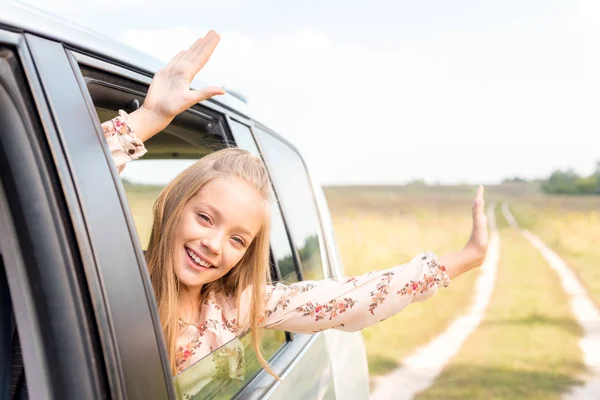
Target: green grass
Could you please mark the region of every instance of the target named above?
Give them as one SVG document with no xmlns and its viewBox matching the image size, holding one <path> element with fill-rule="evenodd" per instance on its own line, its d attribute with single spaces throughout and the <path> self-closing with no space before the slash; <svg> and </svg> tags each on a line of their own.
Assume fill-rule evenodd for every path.
<svg viewBox="0 0 600 400">
<path fill-rule="evenodd" d="M 417 396 L 417 400 L 442 399 L 557 399 L 573 385 L 579 383 L 578 378 L 584 371 L 581 352 L 576 344 L 582 332 L 569 310 L 567 298 L 556 275 L 550 268 L 537 250 L 530 245 L 518 232 L 509 228 L 501 214 L 497 213 L 501 239 L 501 256 L 496 287 L 483 322 L 430 388 Z"/>
<path fill-rule="evenodd" d="M 370 271 L 384 269 L 407 262 L 419 252 L 433 250 L 439 255 L 460 249 L 467 242 L 470 231 L 471 203 L 474 191 L 465 190 L 444 192 L 397 188 L 327 188 L 326 193 L 332 216 L 338 244 L 347 275 L 360 275 Z M 414 303 L 392 318 L 363 330 L 371 376 L 384 374 L 399 366 L 402 358 L 440 333 L 458 316 L 465 313 L 471 302 L 477 272 L 473 271 L 457 279 L 431 299 L 421 303 Z"/>
</svg>

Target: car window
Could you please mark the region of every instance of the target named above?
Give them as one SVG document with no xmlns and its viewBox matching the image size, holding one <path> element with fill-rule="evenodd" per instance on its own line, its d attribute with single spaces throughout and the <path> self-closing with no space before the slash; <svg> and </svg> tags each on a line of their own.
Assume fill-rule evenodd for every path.
<svg viewBox="0 0 600 400">
<path fill-rule="evenodd" d="M 270 133 L 259 128 L 256 130 L 261 148 L 264 153 L 279 200 L 282 204 L 282 209 L 290 230 L 291 236 L 300 258 L 303 278 L 307 280 L 319 280 L 324 278 L 323 262 L 321 258 L 321 250 L 319 240 L 319 223 L 317 211 L 311 186 L 305 166 L 299 154 L 291 147 Z"/>
<path fill-rule="evenodd" d="M 299 282 L 299 276 L 292 252 L 288 235 L 285 226 L 279 205 L 276 201 L 273 201 L 271 208 L 271 246 L 274 257 L 280 273 L 280 281 L 287 283 Z M 259 156 L 259 151 L 251 131 L 249 127 L 231 119 L 230 124 L 234 138 L 238 146 L 252 152 L 254 155 Z"/>
<path fill-rule="evenodd" d="M 251 343 L 251 334 L 248 333 L 229 342 L 189 367 L 174 378 L 178 399 L 230 399 L 251 381 L 262 369 Z M 281 331 L 265 330 L 262 336 L 261 345 L 264 359 L 269 360 L 281 349 L 280 342 L 285 339 L 285 333 Z"/>
<path fill-rule="evenodd" d="M 120 175 L 125 190 L 129 208 L 133 217 L 142 249 L 147 248 L 152 226 L 152 209 L 155 201 L 164 187 L 183 170 L 198 160 L 214 151 L 228 146 L 222 127 L 226 117 L 211 110 L 196 106 L 193 111 L 186 112 L 179 116 L 165 129 L 144 143 L 148 152 L 140 159 L 129 162 Z M 228 398 L 248 383 L 261 368 L 257 361 L 256 355 L 250 345 L 250 335 L 246 338 L 236 339 L 236 343 L 243 343 L 239 367 L 246 371 L 245 380 L 241 381 L 224 382 L 221 375 L 215 376 L 215 382 L 203 372 L 203 365 L 197 363 L 182 372 L 175 381 L 193 388 L 203 387 L 209 383 L 213 394 L 219 398 Z M 103 122 L 114 118 L 118 113 L 119 105 L 126 104 L 122 99 L 118 101 L 124 91 L 109 87 L 98 80 L 98 75 L 94 74 L 94 80 L 87 83 L 99 119 Z M 286 344 L 286 332 L 268 332 L 262 335 L 260 345 L 267 360 Z M 224 349 L 209 354 L 203 360 L 222 360 L 226 359 L 230 362 L 228 350 Z M 111 101 L 111 90 L 116 100 Z M 139 102 L 143 102 L 143 97 L 139 97 Z M 221 361 L 216 366 L 222 368 Z M 236 138 L 243 139 L 240 134 Z"/>
</svg>

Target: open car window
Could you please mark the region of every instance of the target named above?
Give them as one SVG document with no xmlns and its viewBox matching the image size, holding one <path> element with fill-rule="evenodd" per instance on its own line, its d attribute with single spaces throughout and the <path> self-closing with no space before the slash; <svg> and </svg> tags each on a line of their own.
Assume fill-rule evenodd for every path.
<svg viewBox="0 0 600 400">
<path fill-rule="evenodd" d="M 233 134 L 233 142 L 227 134 L 229 127 L 225 116 L 211 109 L 198 105 L 181 114 L 165 129 L 144 143 L 148 152 L 141 159 L 130 161 L 120 175 L 130 211 L 134 221 L 142 250 L 146 250 L 151 233 L 154 203 L 164 187 L 183 170 L 210 153 L 229 146 L 235 146 L 238 139 L 241 147 L 248 148 L 243 140 L 254 139 Z M 249 383 L 262 369 L 251 343 L 251 334 L 246 334 L 209 354 L 173 378 L 180 398 L 230 398 Z M 117 116 L 120 109 L 131 112 L 133 105 L 143 103 L 146 88 L 134 82 L 82 67 L 83 73 L 100 122 L 107 121 Z M 263 356 L 268 360 L 288 343 L 286 332 L 267 331 L 262 334 L 261 345 Z M 281 254 L 292 262 L 290 245 L 286 234 L 283 246 L 277 246 L 277 254 Z M 288 280 L 298 280 L 290 274 L 295 268 L 294 264 L 288 273 Z M 272 279 L 277 279 L 279 274 L 276 269 Z"/>
</svg>

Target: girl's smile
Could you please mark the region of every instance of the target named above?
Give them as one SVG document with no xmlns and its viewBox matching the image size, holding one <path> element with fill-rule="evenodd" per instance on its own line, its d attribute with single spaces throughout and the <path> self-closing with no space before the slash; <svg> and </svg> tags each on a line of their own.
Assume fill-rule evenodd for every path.
<svg viewBox="0 0 600 400">
<path fill-rule="evenodd" d="M 204 184 L 183 208 L 176 230 L 178 252 L 180 259 L 175 272 L 179 281 L 189 290 L 195 291 L 201 289 L 202 285 L 215 281 L 225 275 L 237 265 L 246 253 L 263 224 L 267 205 L 262 194 L 245 182 L 236 178 L 215 178 Z"/>
<path fill-rule="evenodd" d="M 211 268 L 215 268 L 215 266 L 203 256 L 188 247 L 184 247 L 188 256 L 188 260 L 193 266 L 201 271 L 205 271 Z"/>
</svg>

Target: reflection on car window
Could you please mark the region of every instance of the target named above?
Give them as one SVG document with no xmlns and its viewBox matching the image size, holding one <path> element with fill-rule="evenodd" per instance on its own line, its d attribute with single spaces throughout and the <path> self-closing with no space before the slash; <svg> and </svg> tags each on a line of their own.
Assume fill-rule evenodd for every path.
<svg viewBox="0 0 600 400">
<path fill-rule="evenodd" d="M 234 339 L 189 367 L 174 378 L 178 399 L 230 399 L 252 380 L 262 368 L 251 343 L 251 334 L 248 333 L 242 337 Z M 275 355 L 285 340 L 285 332 L 266 330 L 263 335 L 261 345 L 265 359 L 268 360 Z"/>
<path fill-rule="evenodd" d="M 281 281 L 288 283 L 298 282 L 299 278 L 289 241 L 279 206 L 278 202 L 273 202 L 271 209 L 271 245 L 274 256 L 278 265 L 281 276 Z M 255 141 L 249 128 L 242 124 L 232 120 L 231 125 L 232 131 L 236 142 L 238 146 L 247 150 L 259 157 L 259 151 Z"/>
<path fill-rule="evenodd" d="M 287 220 L 291 235 L 300 257 L 303 275 L 305 280 L 319 280 L 324 278 L 323 266 L 318 235 L 319 224 L 311 187 L 305 167 L 298 153 L 281 140 L 262 130 L 257 129 L 260 141 L 278 195 L 283 203 L 282 207 Z"/>
</svg>

